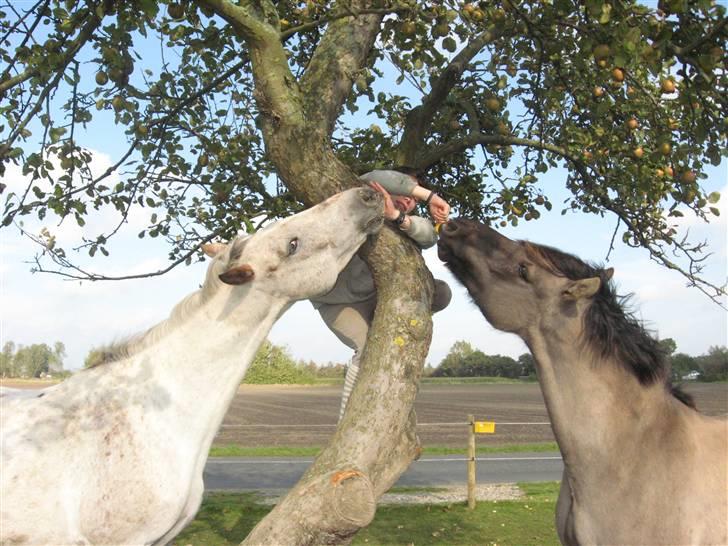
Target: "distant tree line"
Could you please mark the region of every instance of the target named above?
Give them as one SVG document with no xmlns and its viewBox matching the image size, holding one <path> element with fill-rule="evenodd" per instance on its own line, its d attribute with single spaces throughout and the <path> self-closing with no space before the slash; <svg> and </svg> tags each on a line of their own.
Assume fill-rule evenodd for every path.
<svg viewBox="0 0 728 546">
<path fill-rule="evenodd" d="M 311 361 L 307 362 L 295 360 L 285 347 L 277 346 L 266 340 L 258 350 L 244 379 L 244 384 L 311 384 L 320 378 L 343 378 L 346 367 L 342 364 L 334 364 L 330 363 L 322 367 Z"/>
<path fill-rule="evenodd" d="M 705 354 L 698 356 L 691 356 L 681 352 L 677 352 L 677 346 L 674 340 L 669 338 L 659 341 L 671 366 L 673 380 L 687 380 L 698 379 L 704 381 L 723 381 L 728 380 L 728 348 L 724 346 L 712 346 Z"/>
<path fill-rule="evenodd" d="M 344 377 L 346 365 L 339 363 L 318 364 L 313 361 L 295 360 L 286 348 L 266 341 L 259 349 L 246 375 L 244 384 L 311 384 L 323 379 L 339 379 Z M 524 353 L 516 359 L 499 354 L 488 355 L 464 341 L 457 341 L 437 367 L 428 366 L 425 370 L 425 375 L 435 377 L 472 377 L 535 378 L 535 363 L 531 353 Z M 60 376 L 69 374 L 64 369 L 65 347 L 62 342 L 55 342 L 52 348 L 46 344 L 19 345 L 9 341 L 4 344 L 0 358 L 0 378 L 37 378 L 49 375 Z M 677 344 L 670 338 L 665 338 L 660 344 L 671 366 L 673 380 L 684 380 L 723 381 L 728 380 L 728 349 L 724 346 L 711 347 L 704 355 L 692 356 L 677 351 Z M 86 357 L 84 367 L 92 365 L 102 354 L 100 350 L 94 349 Z"/>
<path fill-rule="evenodd" d="M 18 345 L 11 341 L 7 341 L 3 346 L 0 356 L 0 376 L 4 378 L 37 378 L 52 375 L 64 375 L 63 360 L 66 356 L 64 343 L 56 341 L 52 347 L 46 344 Z"/>
<path fill-rule="evenodd" d="M 473 347 L 469 342 L 458 341 L 453 344 L 449 352 L 436 368 L 430 369 L 429 374 L 433 377 L 478 377 L 483 376 L 513 378 L 526 377 L 534 378 L 536 373 L 534 359 L 530 353 L 524 353 L 516 359 L 498 354 L 489 355 Z M 715 381 L 728 380 L 728 349 L 724 346 L 711 347 L 705 355 L 693 356 L 676 352 L 677 346 L 673 339 L 667 338 L 659 342 L 671 367 L 673 380 L 686 380 L 699 379 L 705 381 Z"/>
<path fill-rule="evenodd" d="M 530 353 L 524 353 L 516 359 L 511 357 L 498 354 L 494 355 L 489 355 L 475 348 L 469 343 L 465 341 L 456 341 L 447 355 L 431 373 L 431 377 L 478 377 L 487 376 L 492 377 L 517 378 L 525 376 L 535 376 L 535 363 Z"/>
</svg>

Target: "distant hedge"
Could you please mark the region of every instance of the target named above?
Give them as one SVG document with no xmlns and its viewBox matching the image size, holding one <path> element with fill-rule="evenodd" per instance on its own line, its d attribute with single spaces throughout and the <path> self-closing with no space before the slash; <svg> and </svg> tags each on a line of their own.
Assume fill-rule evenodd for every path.
<svg viewBox="0 0 728 546">
<path fill-rule="evenodd" d="M 249 384 L 312 384 L 315 380 L 315 375 L 303 365 L 296 362 L 284 347 L 274 345 L 267 340 L 259 349 L 242 383 Z"/>
</svg>

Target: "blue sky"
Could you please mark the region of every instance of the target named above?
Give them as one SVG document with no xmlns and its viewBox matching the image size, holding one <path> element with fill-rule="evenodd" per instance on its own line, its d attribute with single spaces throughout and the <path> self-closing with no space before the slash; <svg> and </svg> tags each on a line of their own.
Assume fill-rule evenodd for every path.
<svg viewBox="0 0 728 546">
<path fill-rule="evenodd" d="M 20 344 L 64 342 L 67 349 L 66 368 L 79 368 L 90 348 L 139 332 L 164 319 L 175 304 L 202 282 L 206 264 L 179 267 L 161 277 L 119 282 L 91 283 L 65 280 L 50 274 L 30 274 L 31 262 L 38 248 L 11 228 L 0 230 L 0 346 L 9 340 Z M 681 353 L 702 354 L 712 345 L 728 345 L 727 313 L 697 290 L 687 288 L 685 279 L 650 260 L 646 251 L 625 247 L 618 238 L 607 265 L 615 267 L 615 280 L 621 293 L 634 293 L 632 305 L 641 319 L 661 338 L 674 338 Z M 617 220 L 578 213 L 561 216 L 559 205 L 567 172 L 556 169 L 543 176 L 540 183 L 556 206 L 536 221 L 502 229 L 505 235 L 554 246 L 590 261 L 604 262 Z M 423 254 L 435 277 L 448 281 L 455 292 L 451 306 L 434 316 L 433 340 L 427 361 L 436 366 L 456 341 L 464 340 L 489 354 L 499 353 L 516 357 L 527 350 L 516 336 L 497 332 L 484 320 L 467 295 L 439 261 L 433 248 Z M 331 334 L 308 302 L 299 302 L 274 327 L 269 337 L 272 342 L 286 346 L 294 357 L 323 363 L 348 361 L 352 353 Z M 151 210 L 137 210 L 130 215 L 128 224 L 115 241 L 110 258 L 98 257 L 92 261 L 79 255 L 79 260 L 95 271 L 111 275 L 156 270 L 167 266 L 167 249 L 162 240 L 138 239 L 136 234 L 146 226 Z M 728 182 L 727 162 L 708 170 L 708 179 L 702 182 L 705 190 L 722 192 L 720 219 L 708 225 L 688 215 L 678 223 L 682 232 L 689 231 L 692 241 L 707 240 L 712 255 L 705 261 L 705 276 L 718 285 L 726 281 L 726 229 Z M 108 115 L 105 121 L 91 123 L 89 131 L 78 139 L 95 152 L 94 168 L 100 173 L 115 161 L 124 145 L 120 130 Z M 43 226 L 57 234 L 60 242 L 78 241 L 81 233 L 95 233 L 114 220 L 109 213 L 90 217 L 85 228 L 79 228 L 71 218 L 59 227 L 53 216 L 42 222 L 25 217 L 25 228 L 37 234 Z M 18 168 L 11 168 L 2 180 L 12 188 L 25 182 Z M 364 104 L 356 121 L 365 127 L 375 120 L 361 114 L 369 109 Z M 399 93 L 413 92 L 400 88 Z"/>
<path fill-rule="evenodd" d="M 141 331 L 164 319 L 175 304 L 199 285 L 203 279 L 206 264 L 179 267 L 164 276 L 130 281 L 93 283 L 63 280 L 55 275 L 29 273 L 30 261 L 38 248 L 9 228 L 0 231 L 0 345 L 9 340 L 23 344 L 63 341 L 67 349 L 66 368 L 78 368 L 90 348 Z M 607 264 L 615 268 L 615 278 L 621 293 L 634 293 L 633 305 L 639 317 L 662 338 L 671 337 L 677 342 L 678 350 L 690 354 L 703 354 L 711 345 L 726 345 L 726 312 L 697 290 L 686 288 L 683 277 L 649 260 L 646 252 L 617 244 Z M 427 361 L 435 366 L 445 356 L 454 342 L 464 340 L 489 354 L 505 354 L 516 357 L 527 350 L 516 336 L 495 331 L 482 317 L 467 295 L 438 260 L 434 248 L 425 252 L 426 260 L 435 277 L 449 281 L 455 295 L 450 306 L 434 316 L 433 341 Z M 603 262 L 607 253 L 615 223 L 615 219 L 575 214 L 562 215 L 555 209 L 538 220 L 502 230 L 509 237 L 526 239 L 564 249 L 590 261 Z M 293 357 L 324 363 L 348 361 L 351 353 L 326 328 L 308 301 L 293 306 L 275 326 L 270 335 L 271 342 L 287 346 Z M 95 270 L 115 274 L 154 270 L 166 265 L 166 248 L 161 241 L 139 240 L 135 234 L 146 224 L 148 211 L 136 211 L 115 246 L 110 258 L 83 259 Z M 706 276 L 719 283 L 726 279 L 726 200 L 724 196 L 719 205 L 723 212 L 718 222 L 709 225 L 686 218 L 681 221 L 684 230 L 689 228 L 694 240 L 707 240 L 713 253 L 706 261 Z M 77 239 L 82 230 L 74 222 L 64 223 L 59 229 L 52 224 L 26 220 L 26 229 L 37 232 L 45 224 L 57 233 L 60 241 Z M 712 169 L 706 187 L 728 193 L 726 167 Z M 562 186 L 566 173 L 555 171 L 548 174 L 543 183 L 555 186 Z M 109 217 L 93 217 L 83 230 L 101 229 Z M 105 169 L 111 158 L 98 153 L 97 169 Z M 21 179 L 11 173 L 5 178 L 13 184 Z"/>
</svg>

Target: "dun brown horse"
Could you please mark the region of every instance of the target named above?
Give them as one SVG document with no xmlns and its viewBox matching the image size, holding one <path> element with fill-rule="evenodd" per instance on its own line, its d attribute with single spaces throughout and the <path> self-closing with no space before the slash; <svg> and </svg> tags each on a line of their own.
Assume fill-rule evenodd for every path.
<svg viewBox="0 0 728 546">
<path fill-rule="evenodd" d="M 484 225 L 465 220 L 454 220 L 442 227 L 438 248 L 440 257 L 464 285 L 488 321 L 498 329 L 518 334 L 528 345 L 536 361 L 539 380 L 565 467 L 556 513 L 557 532 L 563 544 L 640 545 L 728 544 L 728 421 L 701 415 L 688 396 L 671 386 L 669 368 L 656 340 L 647 334 L 642 325 L 624 309 L 611 281 L 613 270 L 595 267 L 559 250 L 522 241 L 512 241 Z"/>
</svg>

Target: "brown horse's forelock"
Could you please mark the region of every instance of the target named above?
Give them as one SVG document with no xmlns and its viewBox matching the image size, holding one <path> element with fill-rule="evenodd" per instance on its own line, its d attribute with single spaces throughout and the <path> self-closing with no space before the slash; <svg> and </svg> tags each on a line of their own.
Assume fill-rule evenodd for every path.
<svg viewBox="0 0 728 546">
<path fill-rule="evenodd" d="M 529 259 L 554 274 L 574 280 L 597 277 L 602 279 L 600 288 L 586 314 L 584 320 L 584 339 L 604 358 L 610 357 L 616 359 L 627 369 L 634 374 L 642 385 L 647 386 L 659 381 L 664 383 L 673 396 L 690 407 L 695 407 L 691 397 L 671 384 L 668 363 L 664 352 L 655 338 L 651 336 L 634 314 L 626 309 L 632 295 L 622 296 L 617 295 L 613 284 L 603 267 L 586 263 L 574 256 L 554 248 L 523 242 Z"/>
</svg>

